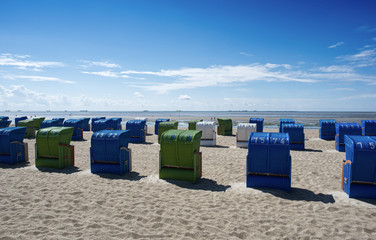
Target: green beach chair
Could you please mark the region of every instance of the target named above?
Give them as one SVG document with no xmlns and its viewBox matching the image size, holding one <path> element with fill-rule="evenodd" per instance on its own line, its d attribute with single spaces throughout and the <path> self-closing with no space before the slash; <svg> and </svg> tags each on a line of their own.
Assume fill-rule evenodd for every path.
<svg viewBox="0 0 376 240">
<path fill-rule="evenodd" d="M 174 121 L 169 121 L 167 122 L 163 122 L 159 123 L 158 132 L 158 143 L 160 143 L 160 139 L 162 134 L 166 131 L 173 129 L 178 129 L 178 122 Z"/>
<path fill-rule="evenodd" d="M 199 120 L 192 120 L 188 122 L 188 130 L 196 130 L 196 124 L 197 122 L 201 122 L 204 120 L 201 119 Z"/>
<path fill-rule="evenodd" d="M 171 179 L 182 180 L 192 182 L 196 182 L 202 175 L 202 155 L 200 151 L 200 141 L 202 133 L 201 131 L 193 130 L 168 130 L 162 134 L 161 138 L 159 158 L 159 179 Z"/>
<path fill-rule="evenodd" d="M 45 128 L 38 131 L 36 136 L 35 151 L 35 163 L 36 167 L 65 168 L 65 167 L 74 166 L 74 146 L 70 145 L 70 142 L 73 134 L 74 128 L 72 127 L 48 127 L 50 128 Z"/>
<path fill-rule="evenodd" d="M 229 119 L 218 118 L 218 125 L 219 123 L 218 130 L 218 135 L 228 136 L 232 136 L 232 121 L 233 120 Z"/>
<path fill-rule="evenodd" d="M 35 118 L 31 119 L 34 120 L 34 126 L 36 130 L 39 130 L 42 122 L 45 120 L 45 117 L 41 117 L 37 118 Z"/>
</svg>

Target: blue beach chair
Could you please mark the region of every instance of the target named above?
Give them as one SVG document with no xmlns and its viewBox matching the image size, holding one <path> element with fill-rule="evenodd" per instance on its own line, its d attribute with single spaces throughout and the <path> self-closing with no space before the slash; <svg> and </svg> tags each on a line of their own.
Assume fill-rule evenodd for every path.
<svg viewBox="0 0 376 240">
<path fill-rule="evenodd" d="M 282 117 L 279 121 L 279 133 L 282 133 L 282 128 L 283 124 L 294 124 L 295 122 L 295 120 L 293 119 L 282 119 Z"/>
<path fill-rule="evenodd" d="M 345 135 L 362 135 L 362 128 L 360 124 L 356 123 L 336 123 L 335 125 L 336 129 L 335 144 L 336 150 L 341 152 L 345 152 L 345 145 L 344 141 Z"/>
<path fill-rule="evenodd" d="M 336 125 L 336 120 L 334 119 L 320 119 L 319 122 L 320 124 L 319 137 L 324 140 L 335 140 L 336 130 L 335 123 Z"/>
<path fill-rule="evenodd" d="M 289 135 L 290 149 L 293 150 L 304 150 L 305 146 L 304 126 L 301 124 L 283 124 L 282 129 L 282 133 L 288 133 Z"/>
<path fill-rule="evenodd" d="M 11 164 L 16 164 L 16 163 L 28 161 L 28 144 L 23 142 L 26 131 L 26 127 L 9 127 L 0 129 L 0 163 Z"/>
<path fill-rule="evenodd" d="M 264 118 L 250 118 L 249 121 L 249 123 L 255 123 L 256 125 L 256 131 L 259 132 L 263 132 L 263 128 Z"/>
<path fill-rule="evenodd" d="M 131 120 L 126 123 L 126 130 L 129 130 L 130 132 L 130 142 L 133 143 L 144 143 L 146 139 L 146 121 L 142 120 Z"/>
<path fill-rule="evenodd" d="M 158 135 L 159 123 L 167 121 L 170 121 L 170 119 L 163 119 L 159 118 L 161 119 L 156 119 L 155 124 L 155 130 L 154 128 L 155 135 Z"/>
</svg>

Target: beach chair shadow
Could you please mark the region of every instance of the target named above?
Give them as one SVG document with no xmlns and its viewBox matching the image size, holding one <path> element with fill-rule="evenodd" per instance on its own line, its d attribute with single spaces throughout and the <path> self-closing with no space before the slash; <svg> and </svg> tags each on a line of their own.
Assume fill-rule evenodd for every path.
<svg viewBox="0 0 376 240">
<path fill-rule="evenodd" d="M 334 197 L 330 194 L 325 194 L 319 193 L 317 194 L 311 191 L 306 189 L 296 188 L 291 188 L 290 192 L 275 189 L 257 188 L 265 193 L 269 193 L 277 197 L 289 200 L 296 201 L 320 202 L 327 204 L 330 203 L 335 203 L 335 201 Z"/>
<path fill-rule="evenodd" d="M 152 145 L 155 143 L 151 142 L 133 142 L 129 144 L 142 145 Z"/>
<path fill-rule="evenodd" d="M 141 175 L 137 172 L 131 171 L 133 172 L 128 172 L 122 175 L 118 175 L 109 173 L 97 173 L 96 175 L 100 176 L 101 178 L 112 179 L 120 180 L 120 179 L 124 180 L 135 181 L 139 181 L 141 179 L 147 177 Z"/>
<path fill-rule="evenodd" d="M 200 146 L 202 149 L 202 147 L 207 148 L 231 148 L 229 146 L 215 145 L 213 146 Z"/>
<path fill-rule="evenodd" d="M 0 168 L 7 169 L 14 169 L 28 167 L 30 166 L 30 162 L 20 162 L 15 164 L 9 165 L 11 164 L 6 164 L 0 163 Z"/>
<path fill-rule="evenodd" d="M 230 189 L 230 185 L 222 185 L 213 180 L 205 178 L 201 178 L 195 183 L 188 182 L 184 181 L 170 179 L 166 179 L 164 180 L 179 187 L 183 188 L 195 190 L 201 190 L 217 192 L 225 192 L 229 187 Z"/>
<path fill-rule="evenodd" d="M 67 174 L 71 174 L 76 173 L 81 171 L 78 167 L 74 166 L 70 166 L 72 167 L 68 167 L 61 169 L 55 168 L 41 167 L 37 167 L 38 170 L 42 172 L 55 173 Z"/>
<path fill-rule="evenodd" d="M 353 198 L 355 199 L 369 204 L 376 205 L 376 199 L 372 199 L 360 198 Z"/>
<path fill-rule="evenodd" d="M 309 149 L 305 148 L 307 149 L 294 149 L 293 151 L 310 152 L 324 152 L 322 150 L 314 149 Z"/>
</svg>

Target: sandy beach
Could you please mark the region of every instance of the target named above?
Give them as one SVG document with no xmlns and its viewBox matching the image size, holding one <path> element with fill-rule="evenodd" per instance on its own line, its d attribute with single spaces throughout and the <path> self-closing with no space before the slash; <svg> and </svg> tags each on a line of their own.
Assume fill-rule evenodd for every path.
<svg viewBox="0 0 376 240">
<path fill-rule="evenodd" d="M 318 129 L 305 129 L 306 151 L 291 151 L 292 161 L 292 192 L 287 192 L 270 189 L 253 189 L 245 187 L 245 172 L 247 149 L 236 148 L 235 136 L 217 136 L 217 147 L 201 147 L 203 158 L 203 178 L 195 184 L 185 182 L 159 180 L 158 175 L 158 160 L 159 146 L 156 135 L 147 135 L 147 144 L 129 144 L 132 151 L 133 171 L 122 176 L 110 175 L 95 175 L 90 173 L 90 157 L 89 153 L 91 132 L 84 132 L 85 141 L 71 141 L 75 148 L 75 167 L 61 170 L 35 168 L 34 151 L 35 139 L 24 141 L 29 143 L 29 163 L 14 166 L 0 165 L 0 239 L 376 239 L 376 200 L 350 199 L 341 189 L 342 161 L 345 157 L 345 153 L 336 152 L 333 141 L 325 141 L 318 138 Z"/>
</svg>

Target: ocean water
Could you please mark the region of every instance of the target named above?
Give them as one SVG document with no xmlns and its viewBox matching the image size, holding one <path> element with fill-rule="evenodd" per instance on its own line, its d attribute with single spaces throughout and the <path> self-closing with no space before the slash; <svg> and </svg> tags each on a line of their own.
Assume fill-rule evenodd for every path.
<svg viewBox="0 0 376 240">
<path fill-rule="evenodd" d="M 152 126 L 156 118 L 169 118 L 173 120 L 179 121 L 179 126 L 186 127 L 189 120 L 197 119 L 210 120 L 214 120 L 218 118 L 232 118 L 234 126 L 239 122 L 248 122 L 250 117 L 264 118 L 264 128 L 274 128 L 278 127 L 280 117 L 281 118 L 290 118 L 295 119 L 295 122 L 303 124 L 307 128 L 319 128 L 319 119 L 335 119 L 339 122 L 352 122 L 361 123 L 361 120 L 376 119 L 376 112 L 331 112 L 325 111 L 321 112 L 317 111 L 308 111 L 304 112 L 300 111 L 0 111 L 0 116 L 7 116 L 14 122 L 15 117 L 23 116 L 32 117 L 45 117 L 47 120 L 55 117 L 62 117 L 66 119 L 85 117 L 119 117 L 123 119 L 122 125 L 125 125 L 126 121 L 133 119 L 136 117 L 143 117 L 148 118 L 148 125 Z"/>
</svg>

